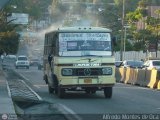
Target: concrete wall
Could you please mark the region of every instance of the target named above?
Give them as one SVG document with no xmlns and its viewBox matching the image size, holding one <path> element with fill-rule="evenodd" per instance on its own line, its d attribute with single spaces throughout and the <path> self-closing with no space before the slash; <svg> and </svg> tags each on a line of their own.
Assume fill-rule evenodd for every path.
<svg viewBox="0 0 160 120">
<path fill-rule="evenodd" d="M 125 52 L 125 55 L 123 52 L 123 57 L 124 55 L 123 60 L 138 60 L 145 59 L 149 57 L 156 57 L 156 52 L 144 53 L 142 52 L 144 51 L 128 51 L 130 52 Z M 115 57 L 116 61 L 120 61 L 120 52 L 115 52 Z M 158 51 L 157 56 L 159 59 L 160 57 L 160 51 Z"/>
</svg>

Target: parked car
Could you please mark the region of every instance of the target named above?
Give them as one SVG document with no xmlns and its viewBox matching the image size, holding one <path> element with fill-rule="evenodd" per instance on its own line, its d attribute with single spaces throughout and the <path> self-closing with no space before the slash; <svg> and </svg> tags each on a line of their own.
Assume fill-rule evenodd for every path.
<svg viewBox="0 0 160 120">
<path fill-rule="evenodd" d="M 119 66 L 123 66 L 125 68 L 142 68 L 144 63 L 143 61 L 131 60 L 127 60 L 123 61 L 123 63 Z"/>
<path fill-rule="evenodd" d="M 149 70 L 156 69 L 160 71 L 160 60 L 148 60 L 144 63 L 143 68 L 144 69 L 148 69 Z"/>
<path fill-rule="evenodd" d="M 37 58 L 34 58 L 30 60 L 30 66 L 37 66 L 39 61 Z"/>
<path fill-rule="evenodd" d="M 3 61 L 7 61 L 11 63 L 11 62 L 14 63 L 15 63 L 15 62 L 17 59 L 16 55 L 8 55 L 4 57 L 3 56 Z"/>
<path fill-rule="evenodd" d="M 115 67 L 120 67 L 123 62 L 124 61 L 115 61 Z"/>
<path fill-rule="evenodd" d="M 8 55 L 4 58 L 12 59 L 10 60 L 16 61 L 16 55 Z"/>
<path fill-rule="evenodd" d="M 27 67 L 25 68 L 29 69 L 29 65 L 30 66 L 28 58 L 24 55 L 19 56 L 17 58 L 17 62 L 16 60 L 15 65 L 16 69 L 18 69 L 20 67 Z"/>
</svg>

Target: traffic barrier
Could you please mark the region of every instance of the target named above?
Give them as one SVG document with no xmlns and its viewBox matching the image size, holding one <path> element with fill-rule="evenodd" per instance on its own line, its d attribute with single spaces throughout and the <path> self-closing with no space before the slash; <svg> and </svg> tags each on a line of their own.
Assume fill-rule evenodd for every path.
<svg viewBox="0 0 160 120">
<path fill-rule="evenodd" d="M 157 89 L 160 90 L 160 80 L 159 80 L 157 85 Z"/>
<path fill-rule="evenodd" d="M 138 73 L 138 69 L 133 69 L 133 73 L 132 77 L 131 84 L 135 85 L 135 81 L 137 81 Z"/>
<path fill-rule="evenodd" d="M 150 81 L 151 77 L 151 75 L 152 71 L 150 70 L 145 70 L 145 78 L 146 79 L 142 80 L 141 79 L 140 86 L 145 87 L 147 87 Z"/>
<path fill-rule="evenodd" d="M 158 80 L 157 79 L 157 70 L 153 70 L 152 69 L 151 74 L 148 85 L 146 85 L 150 88 L 152 88 L 152 89 L 157 87 Z"/>
<path fill-rule="evenodd" d="M 126 78 L 126 69 L 124 68 L 119 68 L 119 69 L 121 76 L 120 82 L 124 82 Z"/>
<path fill-rule="evenodd" d="M 139 85 L 143 87 L 148 87 L 153 89 L 154 88 L 158 88 L 156 89 L 160 90 L 160 71 L 154 70 L 145 70 L 141 69 L 125 68 L 117 68 L 116 71 L 116 79 L 119 83 L 119 81 L 126 83 L 137 85 Z"/>
<path fill-rule="evenodd" d="M 160 71 L 157 71 L 157 80 L 160 80 Z"/>
<path fill-rule="evenodd" d="M 116 70 L 115 74 L 116 82 L 120 82 L 120 81 L 122 77 L 122 76 L 121 72 L 119 68 L 114 69 Z"/>
<path fill-rule="evenodd" d="M 142 85 L 145 80 L 146 75 L 146 71 L 141 69 L 137 69 L 137 76 L 135 80 L 134 78 L 134 84 L 137 85 Z"/>
<path fill-rule="evenodd" d="M 129 80 L 131 75 L 130 72 L 131 72 L 131 68 L 126 68 L 125 76 L 124 83 L 128 83 Z"/>
<path fill-rule="evenodd" d="M 160 90 L 160 71 L 157 71 L 157 89 Z"/>
<path fill-rule="evenodd" d="M 133 81 L 136 77 L 136 69 L 131 68 L 127 68 L 128 74 L 126 71 L 126 78 L 125 83 L 132 84 L 133 84 Z"/>
</svg>

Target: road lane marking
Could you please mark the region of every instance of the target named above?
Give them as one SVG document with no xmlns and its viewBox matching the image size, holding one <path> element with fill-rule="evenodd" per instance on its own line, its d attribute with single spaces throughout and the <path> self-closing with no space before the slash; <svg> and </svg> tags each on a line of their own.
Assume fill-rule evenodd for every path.
<svg viewBox="0 0 160 120">
<path fill-rule="evenodd" d="M 33 85 L 38 88 L 45 87 L 49 87 L 46 85 Z"/>
<path fill-rule="evenodd" d="M 28 78 L 23 75 L 24 74 L 19 73 L 21 77 L 28 81 L 30 81 Z"/>
<path fill-rule="evenodd" d="M 44 100 L 30 87 L 22 80 L 21 80 L 31 91 L 35 94 L 40 101 Z"/>
<path fill-rule="evenodd" d="M 59 103 L 54 105 L 55 106 L 59 109 L 60 112 L 61 110 L 62 114 L 64 114 L 65 115 L 67 119 L 72 120 L 82 120 L 82 118 L 78 116 L 75 112 L 66 106 L 62 104 Z"/>
<path fill-rule="evenodd" d="M 9 97 L 11 97 L 11 92 L 9 86 L 8 81 L 6 81 L 8 93 Z"/>
</svg>

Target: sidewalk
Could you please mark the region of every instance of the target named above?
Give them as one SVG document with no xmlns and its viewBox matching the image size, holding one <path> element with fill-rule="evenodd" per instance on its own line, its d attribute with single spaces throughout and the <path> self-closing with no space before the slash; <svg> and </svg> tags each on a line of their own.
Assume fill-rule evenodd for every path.
<svg viewBox="0 0 160 120">
<path fill-rule="evenodd" d="M 12 99 L 9 94 L 9 92 L 7 88 L 7 82 L 3 73 L 2 68 L 1 61 L 0 64 L 0 120 L 12 120 L 10 119 L 14 120 L 18 119 L 15 117 L 17 117 L 15 111 Z"/>
</svg>

